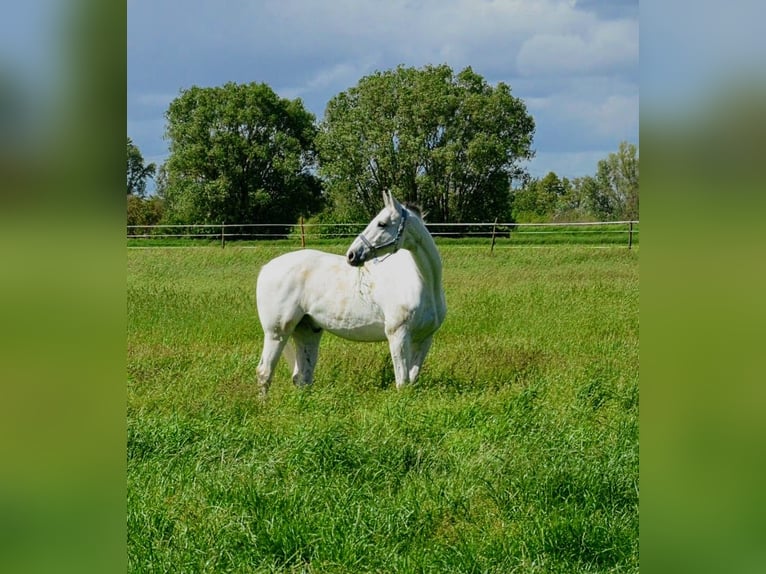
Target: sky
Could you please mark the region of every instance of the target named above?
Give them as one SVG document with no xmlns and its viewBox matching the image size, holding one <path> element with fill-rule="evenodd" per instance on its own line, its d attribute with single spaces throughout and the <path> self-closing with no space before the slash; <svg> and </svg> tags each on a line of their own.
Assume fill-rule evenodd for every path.
<svg viewBox="0 0 766 574">
<path fill-rule="evenodd" d="M 299 98 L 320 121 L 330 98 L 356 85 L 363 76 L 402 65 L 419 68 L 429 64 L 447 64 L 456 73 L 469 66 L 493 86 L 502 81 L 510 86 L 513 94 L 523 100 L 537 125 L 533 145 L 536 156 L 527 166 L 532 176 L 540 177 L 551 171 L 569 178 L 594 174 L 599 160 L 616 151 L 622 140 L 638 145 L 639 107 L 639 12 L 637 0 L 223 0 L 128 0 L 127 92 L 127 134 L 140 149 L 146 161 L 161 164 L 168 156 L 168 142 L 163 139 L 166 108 L 182 89 L 223 85 L 227 82 L 268 84 L 281 98 Z"/>
<path fill-rule="evenodd" d="M 570 178 L 594 173 L 598 160 L 617 150 L 620 141 L 639 142 L 639 82 L 641 119 L 675 119 L 715 91 L 733 92 L 731 79 L 760 80 L 765 86 L 766 36 L 762 31 L 761 0 L 641 0 L 639 49 L 639 8 L 637 0 L 278 0 L 127 0 L 127 132 L 148 160 L 159 164 L 167 158 L 164 113 L 170 101 L 188 86 L 216 86 L 229 82 L 265 82 L 283 97 L 300 97 L 319 120 L 329 99 L 356 84 L 364 75 L 402 65 L 447 64 L 456 72 L 469 65 L 490 83 L 507 82 L 515 95 L 523 99 L 536 121 L 535 158 L 528 167 L 533 176 L 543 176 L 550 170 Z M 7 3 L 0 24 L 0 88 L 10 83 L 24 95 L 34 111 L 52 109 L 44 104 L 57 98 L 74 64 L 66 59 L 62 36 L 76 7 L 95 0 L 32 0 Z M 125 60 L 114 62 L 118 73 Z M 41 113 L 43 127 L 50 118 Z"/>
</svg>

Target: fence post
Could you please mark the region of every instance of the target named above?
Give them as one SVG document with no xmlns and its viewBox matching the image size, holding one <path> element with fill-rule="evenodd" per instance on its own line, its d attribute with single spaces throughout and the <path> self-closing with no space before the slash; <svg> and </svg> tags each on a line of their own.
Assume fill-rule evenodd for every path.
<svg viewBox="0 0 766 574">
<path fill-rule="evenodd" d="M 496 218 L 493 224 L 492 232 L 491 251 L 491 255 L 495 254 L 494 253 L 494 248 L 496 240 L 496 228 L 498 220 L 498 218 Z"/>
<path fill-rule="evenodd" d="M 629 244 L 628 246 L 629 250 L 632 249 L 633 235 L 633 221 L 629 221 Z"/>
<path fill-rule="evenodd" d="M 226 223 L 222 222 L 221 227 L 221 247 L 224 248 L 225 246 L 225 224 Z"/>
<path fill-rule="evenodd" d="M 299 219 L 300 224 L 301 244 L 301 248 L 305 248 L 305 237 L 304 220 L 303 216 L 300 216 L 300 221 Z"/>
</svg>

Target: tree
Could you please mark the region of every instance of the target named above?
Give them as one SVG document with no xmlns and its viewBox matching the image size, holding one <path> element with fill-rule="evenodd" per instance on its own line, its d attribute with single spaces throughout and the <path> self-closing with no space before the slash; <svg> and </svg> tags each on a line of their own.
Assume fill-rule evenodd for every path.
<svg viewBox="0 0 766 574">
<path fill-rule="evenodd" d="M 509 209 L 509 191 L 512 180 L 526 176 L 519 163 L 533 157 L 531 146 L 535 124 L 522 101 L 511 94 L 510 87 L 503 83 L 493 87 L 468 67 L 456 75 L 447 65 L 419 69 L 402 67 L 366 76 L 355 86 L 333 98 L 328 104 L 317 140 L 321 174 L 334 209 L 353 219 L 365 219 L 377 212 L 381 191 L 389 187 L 403 199 L 419 203 L 434 222 L 473 221 L 506 216 Z"/>
<path fill-rule="evenodd" d="M 292 223 L 301 214 L 305 215 L 318 210 L 321 205 L 320 182 L 313 173 L 314 161 L 313 141 L 316 133 L 313 114 L 305 110 L 301 100 L 281 99 L 265 84 L 242 84 L 228 83 L 221 87 L 206 88 L 194 87 L 184 90 L 170 105 L 166 113 L 167 122 L 166 137 L 170 142 L 170 155 L 162 170 L 160 188 L 166 203 L 167 220 L 182 223 Z"/>
<path fill-rule="evenodd" d="M 150 226 L 158 224 L 162 220 L 163 214 L 163 202 L 161 198 L 156 196 L 147 197 L 140 197 L 133 194 L 128 194 L 127 199 L 127 226 Z"/>
<path fill-rule="evenodd" d="M 524 186 L 512 192 L 512 219 L 519 222 L 532 222 L 549 221 L 560 211 L 566 208 L 568 196 L 571 192 L 572 185 L 567 178 L 560 178 L 552 171 L 540 179 L 532 179 Z"/>
<path fill-rule="evenodd" d="M 596 210 L 606 219 L 632 219 L 637 220 L 639 216 L 639 160 L 637 146 L 624 141 L 619 144 L 618 152 L 609 154 L 607 158 L 598 162 L 596 177 L 600 194 L 596 199 Z"/>
<path fill-rule="evenodd" d="M 618 152 L 610 154 L 598 162 L 596 174 L 572 179 L 560 178 L 552 171 L 541 179 L 533 179 L 523 186 L 511 192 L 512 212 L 513 219 L 518 222 L 611 220 L 624 219 L 638 219 L 639 175 L 638 151 L 635 145 L 621 141 Z"/>
<path fill-rule="evenodd" d="M 155 175 L 156 167 L 153 162 L 145 166 L 143 157 L 138 147 L 134 145 L 130 137 L 127 137 L 127 194 L 142 198 L 146 195 L 146 180 Z"/>
<path fill-rule="evenodd" d="M 571 222 L 594 221 L 599 219 L 594 215 L 595 211 L 593 207 L 599 195 L 598 185 L 594 177 L 589 176 L 577 177 L 572 180 L 564 194 L 559 200 L 557 208 L 553 218 L 555 221 L 566 222 Z"/>
</svg>

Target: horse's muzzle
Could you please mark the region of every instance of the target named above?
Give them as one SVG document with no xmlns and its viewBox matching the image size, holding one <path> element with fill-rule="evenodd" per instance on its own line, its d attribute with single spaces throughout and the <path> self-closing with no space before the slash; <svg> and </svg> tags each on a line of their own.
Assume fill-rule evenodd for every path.
<svg viewBox="0 0 766 574">
<path fill-rule="evenodd" d="M 355 267 L 360 266 L 364 264 L 364 259 L 361 254 L 353 250 L 349 250 L 347 253 L 347 261 L 350 265 Z"/>
</svg>

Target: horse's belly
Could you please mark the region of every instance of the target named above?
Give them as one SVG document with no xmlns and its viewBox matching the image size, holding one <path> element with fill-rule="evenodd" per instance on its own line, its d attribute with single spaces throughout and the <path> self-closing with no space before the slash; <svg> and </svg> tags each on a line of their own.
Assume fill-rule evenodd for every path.
<svg viewBox="0 0 766 574">
<path fill-rule="evenodd" d="M 326 298 L 322 297 L 307 306 L 307 312 L 315 323 L 327 331 L 344 338 L 357 341 L 379 341 L 385 339 L 384 318 L 382 311 L 376 306 L 365 303 L 356 297 Z"/>
<path fill-rule="evenodd" d="M 340 337 L 354 341 L 367 342 L 374 342 L 386 340 L 385 332 L 383 324 L 374 323 L 372 324 L 350 326 L 333 326 L 326 328 L 326 330 Z"/>
</svg>

